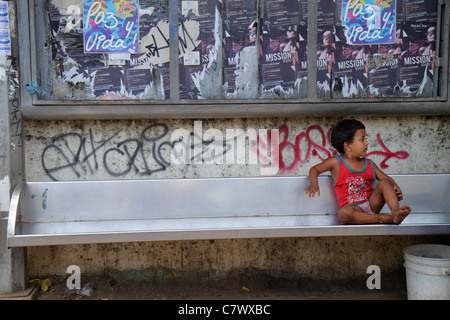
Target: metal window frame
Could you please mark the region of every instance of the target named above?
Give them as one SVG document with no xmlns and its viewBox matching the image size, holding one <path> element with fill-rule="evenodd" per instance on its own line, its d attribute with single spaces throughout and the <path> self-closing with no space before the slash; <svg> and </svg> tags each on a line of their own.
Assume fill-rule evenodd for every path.
<svg viewBox="0 0 450 320">
<path fill-rule="evenodd" d="M 316 56 L 308 55 L 308 95 L 306 99 L 264 100 L 260 99 L 250 100 L 182 100 L 176 97 L 168 100 L 135 101 L 131 102 L 117 101 L 54 101 L 40 100 L 21 89 L 21 110 L 24 118 L 34 120 L 117 119 L 164 119 L 225 118 L 288 117 L 313 116 L 370 116 L 393 115 L 450 115 L 450 102 L 447 95 L 450 90 L 450 64 L 449 60 L 450 40 L 450 5 L 444 0 L 439 0 L 437 35 L 438 41 L 436 50 L 441 53 L 436 58 L 437 72 L 435 72 L 435 97 L 421 98 L 389 98 L 357 99 L 319 99 L 316 95 Z M 38 77 L 36 32 L 36 1 L 32 0 L 16 1 L 18 28 L 18 37 L 20 61 L 20 80 L 23 85 L 33 83 Z M 314 52 L 317 45 L 317 19 L 308 18 L 308 52 Z M 178 63 L 174 63 L 171 69 L 171 89 L 178 91 Z M 317 14 L 317 0 L 308 0 L 308 15 L 314 18 Z M 171 56 L 177 57 L 178 40 L 175 36 Z"/>
</svg>

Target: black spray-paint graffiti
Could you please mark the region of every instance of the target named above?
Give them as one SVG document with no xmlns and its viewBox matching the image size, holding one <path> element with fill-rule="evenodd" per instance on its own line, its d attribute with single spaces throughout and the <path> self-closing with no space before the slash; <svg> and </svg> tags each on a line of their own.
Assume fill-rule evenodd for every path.
<svg viewBox="0 0 450 320">
<path fill-rule="evenodd" d="M 170 165 L 171 156 L 185 157 L 185 155 L 178 155 L 174 150 L 175 145 L 182 144 L 184 150 L 190 150 L 189 161 L 181 160 L 184 164 L 198 163 L 198 158 L 202 162 L 209 163 L 224 156 L 232 146 L 233 141 L 211 139 L 207 140 L 198 137 L 192 132 L 186 141 L 179 140 L 171 141 L 168 126 L 164 124 L 153 124 L 143 130 L 138 138 L 128 138 L 124 140 L 119 140 L 120 130 L 110 135 L 101 142 L 95 143 L 92 128 L 86 137 L 79 133 L 75 132 L 60 135 L 54 138 L 49 145 L 44 148 L 41 158 L 42 167 L 49 178 L 55 181 L 68 174 L 72 174 L 79 179 L 83 177 L 103 170 L 109 175 L 115 177 L 124 177 L 128 175 L 149 176 L 155 173 L 166 170 Z M 222 154 L 216 154 L 210 150 L 216 149 L 217 143 L 221 145 Z"/>
<path fill-rule="evenodd" d="M 44 171 L 52 180 L 58 180 L 56 174 L 69 169 L 79 179 L 83 175 L 92 174 L 100 169 L 100 164 L 102 164 L 105 171 L 112 176 L 124 176 L 134 169 L 134 172 L 143 176 L 165 170 L 168 164 L 161 152 L 163 146 L 171 143 L 161 140 L 167 135 L 168 127 L 163 124 L 155 124 L 144 129 L 139 138 L 131 138 L 123 140 L 115 144 L 111 142 L 120 134 L 119 130 L 107 138 L 102 143 L 95 144 L 93 131 L 89 128 L 89 133 L 87 138 L 81 134 L 73 132 L 61 135 L 53 139 L 51 144 L 44 149 L 41 160 Z M 138 155 L 140 162 L 143 166 L 137 166 Z"/>
</svg>

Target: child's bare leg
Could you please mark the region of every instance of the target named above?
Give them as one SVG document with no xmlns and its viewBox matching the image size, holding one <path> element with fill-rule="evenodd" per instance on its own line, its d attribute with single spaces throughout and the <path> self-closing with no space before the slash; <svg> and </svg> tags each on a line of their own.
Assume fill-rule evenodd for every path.
<svg viewBox="0 0 450 320">
<path fill-rule="evenodd" d="M 374 213 L 379 213 L 386 202 L 391 211 L 393 219 L 392 223 L 399 224 L 408 216 L 412 209 L 407 205 L 400 207 L 398 197 L 394 189 L 394 186 L 391 181 L 387 179 L 382 179 L 384 180 L 379 181 L 372 194 L 369 199 L 371 208 Z"/>
<path fill-rule="evenodd" d="M 384 214 L 370 214 L 366 213 L 357 205 L 349 205 L 342 208 L 338 211 L 338 215 L 341 221 L 346 224 L 368 224 L 381 223 L 392 224 L 394 223 L 394 219 L 392 215 Z"/>
</svg>

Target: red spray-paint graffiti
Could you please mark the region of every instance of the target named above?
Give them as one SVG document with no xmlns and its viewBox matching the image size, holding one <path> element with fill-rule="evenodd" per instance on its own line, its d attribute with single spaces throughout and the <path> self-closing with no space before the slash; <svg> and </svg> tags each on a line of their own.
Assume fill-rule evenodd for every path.
<svg viewBox="0 0 450 320">
<path fill-rule="evenodd" d="M 381 169 L 385 169 L 389 167 L 386 163 L 389 159 L 394 158 L 398 159 L 403 160 L 407 159 L 409 157 L 409 153 L 405 151 L 403 151 L 393 152 L 388 149 L 384 143 L 381 138 L 380 133 L 377 133 L 377 140 L 379 144 L 380 144 L 384 151 L 373 151 L 367 154 L 367 157 L 370 157 L 372 155 L 380 155 L 385 157 L 383 161 L 380 164 Z"/>
<path fill-rule="evenodd" d="M 280 140 L 279 145 L 279 174 L 295 171 L 299 165 L 305 165 L 314 157 L 318 158 L 322 161 L 338 153 L 331 145 L 331 136 L 332 128 L 328 130 L 326 134 L 323 128 L 318 125 L 311 125 L 305 132 L 301 132 L 295 136 L 294 142 L 289 142 L 290 134 L 288 126 L 285 123 L 278 128 Z M 381 139 L 380 133 L 377 133 L 376 138 L 383 150 L 378 150 L 368 153 L 367 157 L 375 155 L 384 157 L 383 161 L 379 164 L 381 169 L 385 169 L 390 166 L 386 162 L 392 158 L 403 160 L 409 158 L 409 153 L 405 151 L 392 152 Z M 258 136 L 257 146 L 251 148 L 257 155 L 261 163 L 267 163 L 265 153 L 267 146 Z M 293 159 L 291 163 L 287 163 L 286 154 L 293 151 Z M 315 132 L 314 137 L 318 136 L 320 141 L 314 141 L 311 132 Z M 306 152 L 300 148 L 301 145 L 306 146 Z M 268 134 L 268 143 L 270 143 L 270 134 Z"/>
</svg>

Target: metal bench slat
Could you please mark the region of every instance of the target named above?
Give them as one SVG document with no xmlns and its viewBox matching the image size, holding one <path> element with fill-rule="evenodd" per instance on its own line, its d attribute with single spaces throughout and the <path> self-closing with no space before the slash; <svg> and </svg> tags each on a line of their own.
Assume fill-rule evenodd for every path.
<svg viewBox="0 0 450 320">
<path fill-rule="evenodd" d="M 342 225 L 337 216 L 338 207 L 330 179 L 327 175 L 319 177 L 322 197 L 308 198 L 302 190 L 310 183 L 307 177 L 222 178 L 101 181 L 51 182 L 31 182 L 19 185 L 12 196 L 8 228 L 8 246 L 25 246 L 82 243 L 232 238 L 323 236 L 405 234 L 450 234 L 449 191 L 449 174 L 426 174 L 422 175 L 397 175 L 393 176 L 402 189 L 405 196 L 404 202 L 412 206 L 413 212 L 399 225 Z"/>
</svg>

